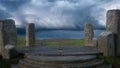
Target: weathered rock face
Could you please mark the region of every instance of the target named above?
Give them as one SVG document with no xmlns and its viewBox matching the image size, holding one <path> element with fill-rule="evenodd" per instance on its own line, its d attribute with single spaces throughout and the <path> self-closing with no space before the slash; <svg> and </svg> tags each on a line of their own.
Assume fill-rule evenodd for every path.
<svg viewBox="0 0 120 68">
<path fill-rule="evenodd" d="M 93 28 L 92 24 L 88 23 L 86 23 L 85 26 L 84 30 L 85 36 L 85 45 L 88 46 L 93 46 L 93 39 L 94 35 Z"/>
<path fill-rule="evenodd" d="M 6 50 L 5 46 L 6 47 L 6 45 L 12 45 L 14 47 L 15 47 L 17 40 L 17 35 L 16 31 L 17 33 L 15 23 L 13 20 L 9 19 L 7 20 L 0 20 L 0 52 L 4 59 L 5 58 L 6 60 L 6 56 L 8 60 L 10 58 L 8 57 L 14 56 L 17 54 L 13 54 L 13 50 L 12 52 L 10 51 L 14 49 L 11 48 Z M 6 52 L 6 51 L 10 53 L 9 54 L 7 53 Z M 14 50 L 16 53 L 15 49 Z M 7 46 L 8 47 L 10 46 Z"/>
<path fill-rule="evenodd" d="M 28 23 L 26 27 L 26 44 L 27 48 L 28 46 L 32 46 L 35 45 L 35 25 L 32 23 Z"/>
<path fill-rule="evenodd" d="M 109 10 L 107 13 L 107 19 L 106 30 L 114 33 L 115 35 L 115 46 L 116 50 L 115 48 L 116 52 L 116 55 L 119 56 L 120 56 L 120 10 Z"/>
<path fill-rule="evenodd" d="M 103 53 L 104 56 L 115 56 L 115 47 L 114 38 L 114 34 L 111 32 L 106 32 L 108 31 L 104 32 L 103 32 L 99 35 L 98 40 L 98 51 L 102 53 Z"/>
</svg>

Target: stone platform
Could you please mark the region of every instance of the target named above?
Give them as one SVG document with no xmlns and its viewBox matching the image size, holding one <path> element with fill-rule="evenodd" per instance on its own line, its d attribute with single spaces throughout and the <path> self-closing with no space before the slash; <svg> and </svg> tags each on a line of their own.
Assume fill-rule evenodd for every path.
<svg viewBox="0 0 120 68">
<path fill-rule="evenodd" d="M 101 56 L 101 54 L 96 47 L 80 46 L 68 46 L 70 47 L 66 46 L 36 46 L 36 47 L 16 49 L 21 53 L 24 53 L 25 54 L 25 58 L 20 60 L 19 62 L 20 63 L 16 65 L 12 65 L 12 68 L 111 68 L 111 66 L 106 65 L 103 60 L 102 61 L 99 57 L 100 54 Z"/>
</svg>

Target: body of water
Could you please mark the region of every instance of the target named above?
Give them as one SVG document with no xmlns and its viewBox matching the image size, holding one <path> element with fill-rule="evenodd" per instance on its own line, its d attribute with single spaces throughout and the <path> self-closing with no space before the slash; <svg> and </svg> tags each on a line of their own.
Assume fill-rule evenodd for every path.
<svg viewBox="0 0 120 68">
<path fill-rule="evenodd" d="M 42 30 L 37 32 L 36 33 L 36 38 L 41 39 L 55 38 L 62 38 L 75 39 L 80 39 L 84 38 L 84 31 L 74 30 Z M 94 30 L 94 36 L 97 37 L 98 37 L 99 34 L 105 30 Z M 23 35 L 25 35 L 24 33 Z M 18 33 L 18 35 L 19 35 L 19 34 Z"/>
<path fill-rule="evenodd" d="M 80 39 L 84 38 L 84 31 L 80 31 L 68 30 L 49 30 L 51 31 L 48 30 L 46 31 L 44 31 L 36 32 L 36 38 L 42 39 L 53 38 L 65 38 L 76 39 Z M 104 31 L 105 30 L 94 30 L 94 34 L 96 38 L 100 33 Z"/>
</svg>

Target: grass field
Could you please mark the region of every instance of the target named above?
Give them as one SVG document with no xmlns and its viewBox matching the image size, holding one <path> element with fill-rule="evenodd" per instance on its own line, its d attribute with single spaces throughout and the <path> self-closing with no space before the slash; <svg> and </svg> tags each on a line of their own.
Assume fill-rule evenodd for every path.
<svg viewBox="0 0 120 68">
<path fill-rule="evenodd" d="M 42 45 L 55 46 L 62 46 L 75 45 L 84 45 L 84 40 L 82 39 L 65 39 L 62 38 L 58 39 L 47 39 L 39 40 L 41 39 L 36 39 L 36 45 Z M 25 37 L 19 37 L 17 38 L 18 42 L 17 40 L 17 45 L 18 47 L 25 46 Z"/>
</svg>

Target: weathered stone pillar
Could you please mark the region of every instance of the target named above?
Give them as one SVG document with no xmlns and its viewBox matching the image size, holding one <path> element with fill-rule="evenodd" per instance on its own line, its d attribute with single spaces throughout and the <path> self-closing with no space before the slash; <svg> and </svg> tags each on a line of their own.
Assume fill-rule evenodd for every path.
<svg viewBox="0 0 120 68">
<path fill-rule="evenodd" d="M 3 58 L 8 59 L 16 56 L 17 54 L 17 50 L 16 52 L 15 48 L 17 41 L 17 31 L 14 20 L 8 19 L 6 20 L 0 20 L 0 48 L 1 56 L 2 54 Z M 14 50 L 13 48 L 14 46 Z M 8 46 L 9 45 L 11 46 Z M 13 54 L 13 52 L 14 52 L 14 53 Z"/>
<path fill-rule="evenodd" d="M 93 28 L 92 24 L 88 23 L 86 23 L 85 26 L 84 30 L 85 36 L 85 45 L 88 46 L 93 46 L 93 39 L 94 35 Z"/>
<path fill-rule="evenodd" d="M 108 31 L 104 32 L 103 32 L 99 35 L 98 40 L 98 51 L 102 53 L 103 53 L 104 56 L 115 56 L 115 47 L 114 38 L 114 34 L 111 32 L 106 32 Z"/>
<path fill-rule="evenodd" d="M 1 56 L 4 49 L 5 44 L 4 41 L 4 32 L 2 31 L 4 31 L 3 27 L 3 23 L 4 22 L 0 21 L 0 54 Z"/>
<path fill-rule="evenodd" d="M 115 36 L 115 51 L 116 49 L 115 53 L 116 51 L 116 56 L 120 56 L 120 10 L 109 10 L 107 13 L 107 19 L 106 30 L 110 32 L 113 32 Z"/>
<path fill-rule="evenodd" d="M 4 45 L 9 45 L 7 44 L 12 45 L 16 45 L 17 41 L 17 31 L 14 20 L 8 19 L 6 20 L 1 20 L 1 24 L 3 25 L 1 25 L 3 28 L 2 27 L 3 31 L 2 32 L 4 36 Z"/>
<path fill-rule="evenodd" d="M 34 23 L 28 23 L 26 27 L 26 45 L 27 47 L 35 45 L 35 27 Z"/>
</svg>

